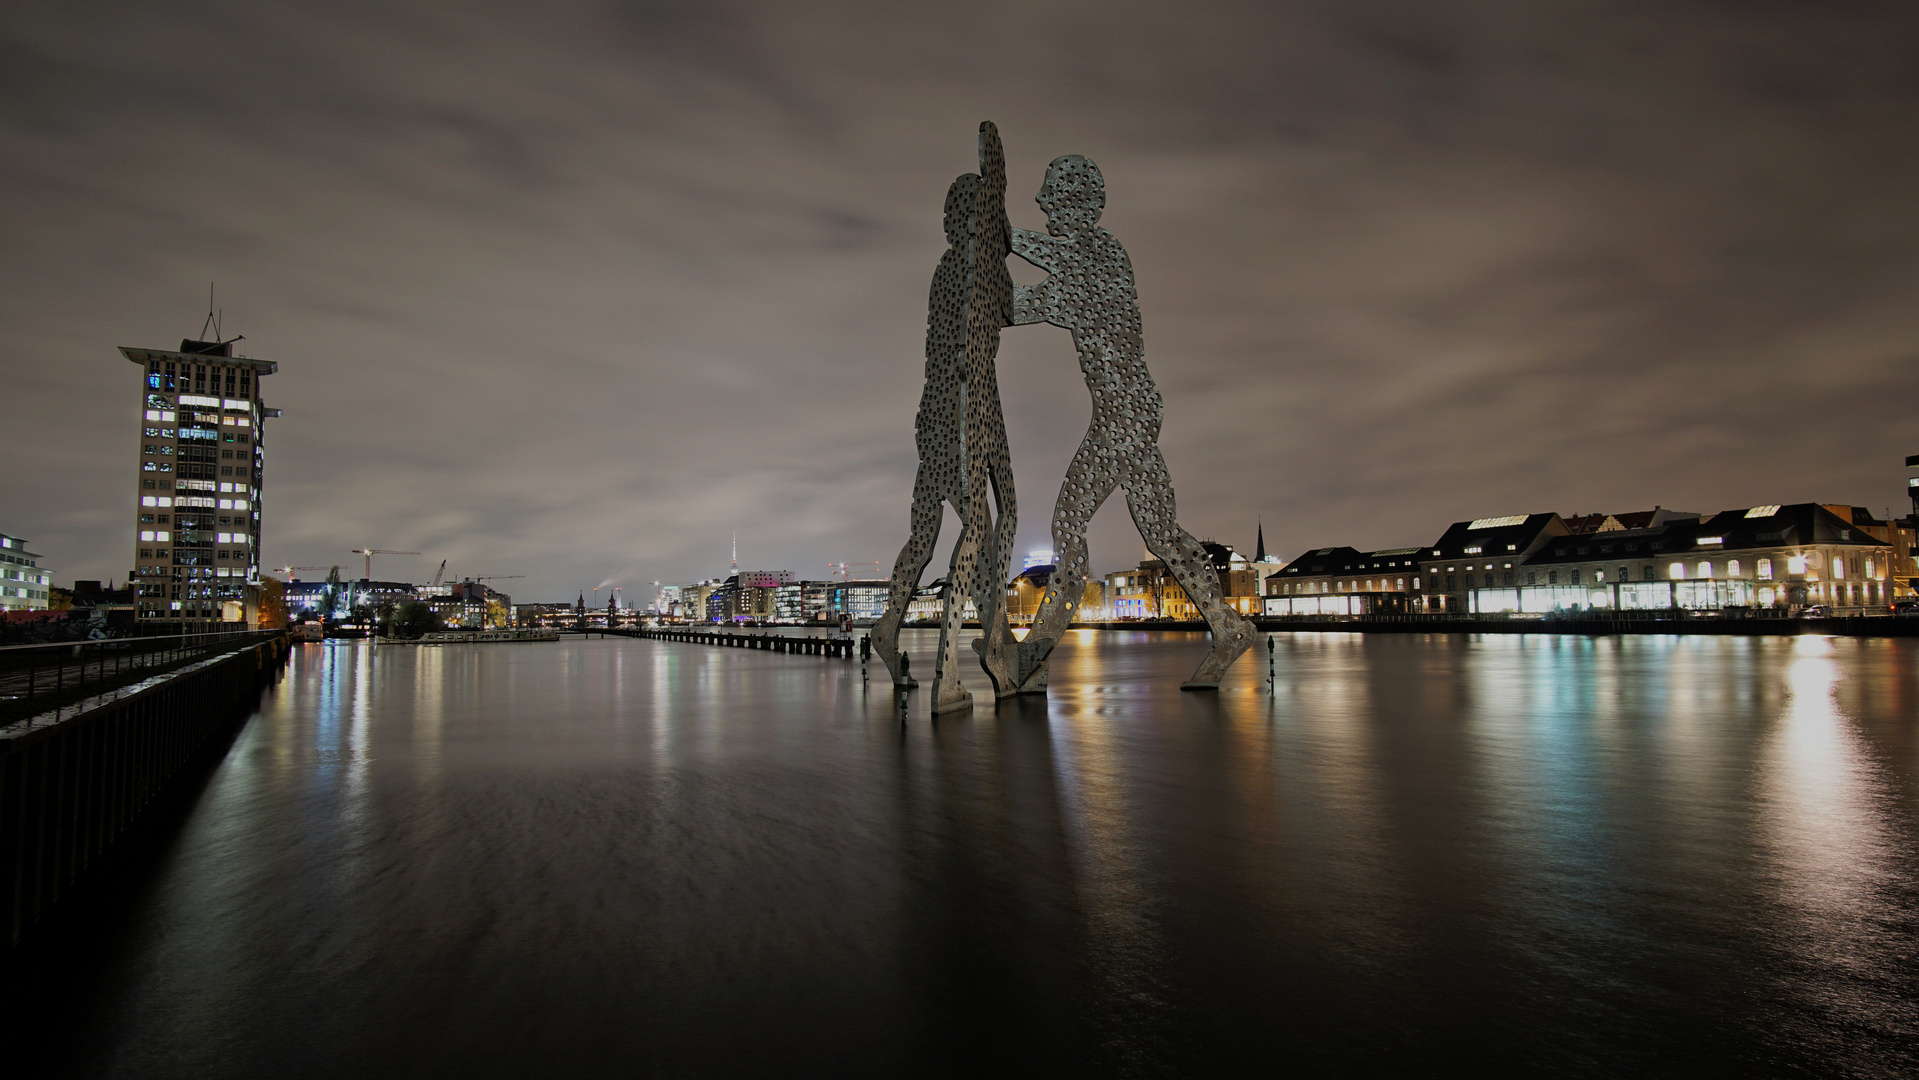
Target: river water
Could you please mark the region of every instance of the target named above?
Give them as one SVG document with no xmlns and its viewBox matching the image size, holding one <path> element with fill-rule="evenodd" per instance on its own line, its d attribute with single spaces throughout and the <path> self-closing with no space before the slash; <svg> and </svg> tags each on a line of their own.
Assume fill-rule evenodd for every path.
<svg viewBox="0 0 1919 1080">
<path fill-rule="evenodd" d="M 1237 665 L 1217 695 L 1175 689 L 1206 647 L 1198 634 L 1075 631 L 1059 650 L 1050 698 L 991 705 L 932 724 L 918 695 L 901 712 L 877 662 L 869 683 L 857 662 L 628 639 L 439 648 L 303 645 L 147 870 L 130 880 L 64 957 L 29 1037 L 51 1075 L 140 1077 L 1054 1074 L 1203 1076 L 1248 1069 L 1315 1074 L 1473 1070 L 1596 1075 L 1914 1075 L 1919 1054 L 1919 641 L 1806 638 L 1282 635 Z M 930 669 L 931 635 L 908 632 L 906 647 Z"/>
</svg>

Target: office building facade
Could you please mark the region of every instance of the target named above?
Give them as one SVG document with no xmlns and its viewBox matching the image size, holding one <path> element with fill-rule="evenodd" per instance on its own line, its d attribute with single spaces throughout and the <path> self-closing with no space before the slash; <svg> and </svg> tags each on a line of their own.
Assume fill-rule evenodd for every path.
<svg viewBox="0 0 1919 1080">
<path fill-rule="evenodd" d="M 49 608 L 51 585 L 51 573 L 37 565 L 38 555 L 28 550 L 24 539 L 0 532 L 0 611 L 17 610 L 45 610 Z"/>
<path fill-rule="evenodd" d="M 187 340 L 175 351 L 120 347 L 124 358 L 140 367 L 140 420 L 132 483 L 135 490 L 134 571 L 136 618 L 143 625 L 247 622 L 258 600 L 264 464 L 263 420 L 280 414 L 261 403 L 261 380 L 278 370 L 274 362 L 234 355 L 233 342 Z"/>
</svg>

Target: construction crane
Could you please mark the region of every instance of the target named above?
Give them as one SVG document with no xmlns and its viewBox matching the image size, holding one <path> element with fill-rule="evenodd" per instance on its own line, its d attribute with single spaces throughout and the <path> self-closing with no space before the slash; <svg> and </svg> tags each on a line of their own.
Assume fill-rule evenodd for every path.
<svg viewBox="0 0 1919 1080">
<path fill-rule="evenodd" d="M 442 583 L 447 561 L 443 559 L 439 567 L 434 576 L 429 588 L 438 588 Z"/>
<path fill-rule="evenodd" d="M 879 579 L 860 579 L 851 577 L 848 572 L 849 567 L 863 567 L 867 566 L 884 567 L 881 562 L 835 562 L 827 564 L 830 571 L 837 571 L 842 581 L 857 580 L 881 580 Z"/>
<path fill-rule="evenodd" d="M 415 551 L 403 551 L 383 549 L 349 549 L 354 553 L 363 554 L 365 558 L 365 580 L 371 582 L 371 557 L 376 554 L 395 555 L 418 555 L 422 553 Z"/>
<path fill-rule="evenodd" d="M 330 568 L 325 566 L 286 566 L 278 568 L 273 568 L 274 572 L 284 574 L 290 576 L 296 572 L 315 571 L 324 571 Z"/>
</svg>

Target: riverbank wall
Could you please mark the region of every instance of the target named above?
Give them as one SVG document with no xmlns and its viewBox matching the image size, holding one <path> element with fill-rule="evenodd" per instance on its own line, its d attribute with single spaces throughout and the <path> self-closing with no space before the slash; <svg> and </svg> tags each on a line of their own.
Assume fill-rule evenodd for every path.
<svg viewBox="0 0 1919 1080">
<path fill-rule="evenodd" d="M 264 688 L 281 676 L 292 641 L 283 634 L 72 706 L 0 728 L 0 920 L 13 947 L 114 852 L 116 845 L 161 796 L 250 716 Z"/>
</svg>

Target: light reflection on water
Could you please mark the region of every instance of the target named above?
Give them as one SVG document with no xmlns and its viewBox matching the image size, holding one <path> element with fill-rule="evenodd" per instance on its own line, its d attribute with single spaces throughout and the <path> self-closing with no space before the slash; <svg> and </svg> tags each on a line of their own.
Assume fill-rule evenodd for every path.
<svg viewBox="0 0 1919 1080">
<path fill-rule="evenodd" d="M 1251 1065 L 1316 1071 L 1506 1067 L 1599 1075 L 1911 1071 L 1919 1017 L 1919 841 L 1915 840 L 1919 650 L 1900 640 L 1283 635 L 1236 666 L 1218 695 L 1175 690 L 1205 645 L 1199 635 L 1087 631 L 1061 644 L 1051 696 L 992 705 L 979 672 L 968 673 L 980 710 L 930 723 L 922 694 L 898 701 L 879 666 L 686 644 L 616 640 L 437 648 L 306 646 L 215 775 L 155 879 L 127 902 L 125 942 L 78 975 L 82 1001 L 60 1028 L 56 1070 L 81 1075 L 761 1073 L 1031 1070 L 1108 1075 L 1208 1074 Z M 906 649 L 930 658 L 934 635 L 908 631 Z"/>
</svg>

